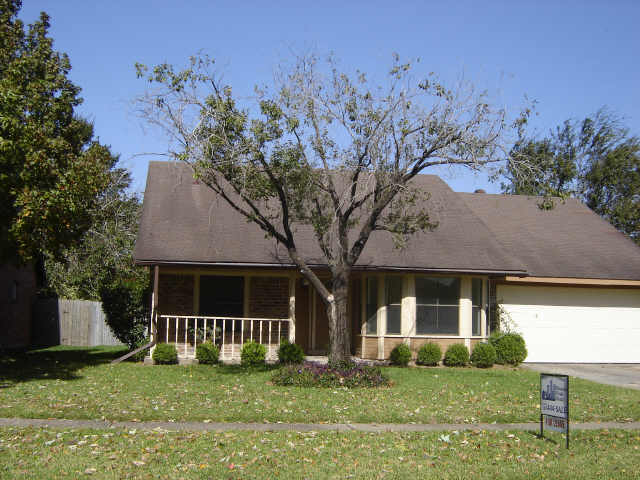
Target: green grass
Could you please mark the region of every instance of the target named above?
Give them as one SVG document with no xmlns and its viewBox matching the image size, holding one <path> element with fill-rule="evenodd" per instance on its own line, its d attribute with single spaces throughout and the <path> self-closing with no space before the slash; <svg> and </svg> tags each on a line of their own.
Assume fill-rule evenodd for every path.
<svg viewBox="0 0 640 480">
<path fill-rule="evenodd" d="M 59 347 L 0 359 L 0 417 L 19 417 L 122 420 L 204 420 L 234 422 L 317 422 L 436 423 L 514 422 L 537 421 L 539 417 L 539 374 L 523 369 L 386 368 L 394 383 L 394 387 L 373 389 L 303 389 L 270 385 L 271 370 L 248 371 L 236 366 L 149 366 L 125 362 L 112 366 L 108 362 L 123 351 L 111 348 L 77 349 Z M 572 378 L 570 406 L 572 422 L 640 420 L 640 391 L 607 386 Z"/>
<path fill-rule="evenodd" d="M 568 452 L 558 435 L 557 442 L 541 439 L 528 432 L 399 433 L 376 434 L 357 432 L 309 432 L 305 433 L 283 432 L 170 433 L 130 431 L 51 430 L 7 428 L 0 430 L 0 477 L 4 479 L 17 478 L 76 478 L 90 475 L 95 478 L 276 478 L 291 479 L 314 478 L 366 478 L 513 479 L 537 478 L 554 479 L 640 479 L 640 435 L 632 431 L 587 431 L 572 433 L 571 448 Z"/>
</svg>

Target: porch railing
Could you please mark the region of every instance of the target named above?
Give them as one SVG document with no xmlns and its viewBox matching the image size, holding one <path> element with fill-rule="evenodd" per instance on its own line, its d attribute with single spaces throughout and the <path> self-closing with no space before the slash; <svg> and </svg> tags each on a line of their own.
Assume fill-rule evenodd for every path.
<svg viewBox="0 0 640 480">
<path fill-rule="evenodd" d="M 283 338 L 288 339 L 291 331 L 290 324 L 290 319 L 277 319 L 226 317 L 197 316 L 157 315 L 153 328 L 153 339 L 160 343 L 174 343 L 180 357 L 189 358 L 195 358 L 196 346 L 206 341 L 210 341 L 219 347 L 221 361 L 239 360 L 242 346 L 246 341 L 251 340 L 265 345 L 267 352 L 267 359 L 272 360 L 277 359 L 277 351 Z"/>
</svg>

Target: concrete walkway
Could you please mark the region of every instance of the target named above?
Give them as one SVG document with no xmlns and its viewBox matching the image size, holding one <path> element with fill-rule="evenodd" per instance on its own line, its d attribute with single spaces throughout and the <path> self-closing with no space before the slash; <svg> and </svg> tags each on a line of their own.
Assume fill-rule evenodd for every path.
<svg viewBox="0 0 640 480">
<path fill-rule="evenodd" d="M 320 431 L 333 431 L 346 432 L 350 431 L 373 432 L 418 432 L 480 430 L 493 431 L 518 430 L 539 431 L 539 422 L 523 423 L 493 423 L 463 424 L 361 424 L 357 423 L 343 424 L 265 423 L 164 422 L 159 421 L 141 422 L 121 421 L 112 422 L 95 420 L 37 419 L 11 418 L 0 418 L 0 427 L 44 427 L 60 429 L 120 429 L 152 431 L 262 431 L 295 431 L 299 432 Z M 589 422 L 585 423 L 570 423 L 570 430 L 576 430 L 621 429 L 626 430 L 640 430 L 640 422 Z"/>
<path fill-rule="evenodd" d="M 640 390 L 640 364 L 573 364 L 551 363 L 525 363 L 523 366 L 532 370 L 544 373 L 549 373 L 564 374 L 604 384 Z"/>
</svg>

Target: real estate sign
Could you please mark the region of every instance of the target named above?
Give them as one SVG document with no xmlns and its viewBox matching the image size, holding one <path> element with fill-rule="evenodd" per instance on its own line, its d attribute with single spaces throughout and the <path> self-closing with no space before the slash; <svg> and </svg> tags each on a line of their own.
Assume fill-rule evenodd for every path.
<svg viewBox="0 0 640 480">
<path fill-rule="evenodd" d="M 541 414 L 540 427 L 542 436 L 545 429 L 562 432 L 567 434 L 567 449 L 569 444 L 569 381 L 567 375 L 546 374 L 542 373 L 540 377 L 540 402 Z"/>
</svg>

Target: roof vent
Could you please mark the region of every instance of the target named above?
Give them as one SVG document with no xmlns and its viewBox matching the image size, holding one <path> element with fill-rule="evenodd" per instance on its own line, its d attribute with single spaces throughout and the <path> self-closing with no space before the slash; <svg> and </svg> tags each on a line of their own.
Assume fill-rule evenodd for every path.
<svg viewBox="0 0 640 480">
<path fill-rule="evenodd" d="M 476 189 L 474 192 L 474 193 L 479 194 L 486 194 L 486 191 L 483 189 Z"/>
</svg>

